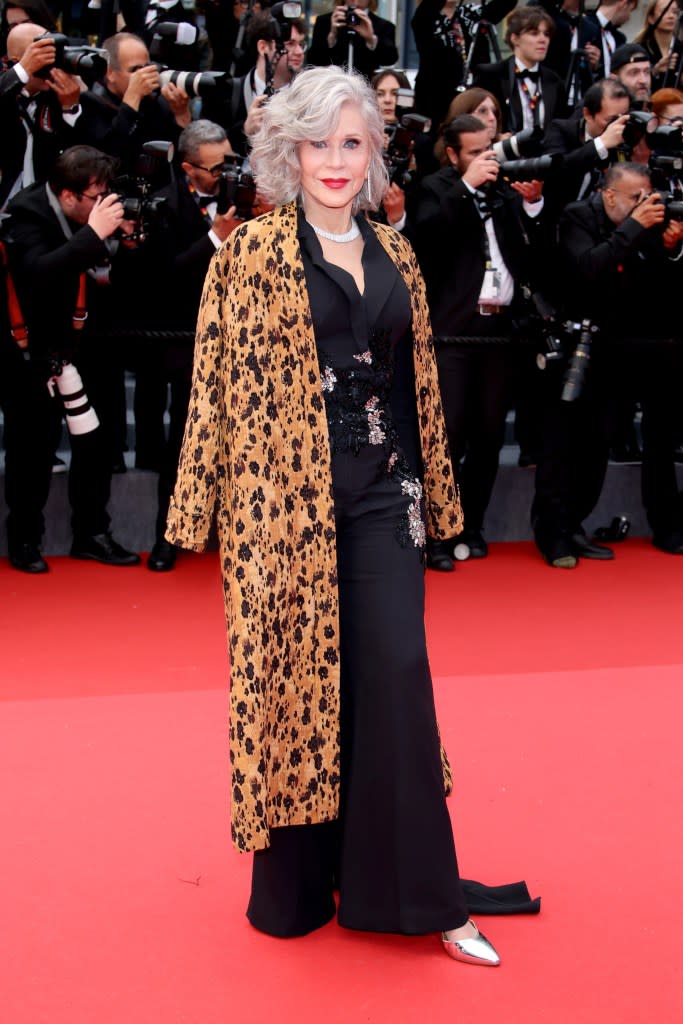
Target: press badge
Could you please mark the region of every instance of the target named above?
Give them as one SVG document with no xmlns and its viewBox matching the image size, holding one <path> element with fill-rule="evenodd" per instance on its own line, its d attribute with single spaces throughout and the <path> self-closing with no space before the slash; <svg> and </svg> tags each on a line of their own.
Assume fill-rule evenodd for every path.
<svg viewBox="0 0 683 1024">
<path fill-rule="evenodd" d="M 486 305 L 496 305 L 500 304 L 501 290 L 501 276 L 499 271 L 493 266 L 487 265 L 485 271 L 481 290 L 479 298 L 479 304 Z"/>
</svg>

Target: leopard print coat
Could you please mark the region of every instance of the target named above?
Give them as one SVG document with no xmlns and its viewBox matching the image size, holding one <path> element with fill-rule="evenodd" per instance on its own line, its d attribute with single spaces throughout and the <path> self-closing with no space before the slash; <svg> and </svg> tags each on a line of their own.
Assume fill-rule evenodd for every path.
<svg viewBox="0 0 683 1024">
<path fill-rule="evenodd" d="M 339 653 L 335 531 L 328 434 L 314 334 L 297 231 L 296 204 L 288 204 L 239 227 L 216 254 L 205 284 L 196 337 L 192 393 L 174 497 L 169 512 L 167 539 L 180 546 L 202 551 L 215 515 L 217 521 L 231 665 L 230 738 L 233 841 L 243 851 L 268 847 L 270 827 L 328 821 L 339 814 Z M 412 298 L 416 393 L 424 466 L 424 485 L 428 532 L 435 538 L 448 538 L 461 529 L 462 518 L 448 451 L 423 283 L 410 245 L 394 230 L 374 223 L 378 237 L 405 280 Z M 449 769 L 444 755 L 444 774 L 449 783 Z"/>
</svg>

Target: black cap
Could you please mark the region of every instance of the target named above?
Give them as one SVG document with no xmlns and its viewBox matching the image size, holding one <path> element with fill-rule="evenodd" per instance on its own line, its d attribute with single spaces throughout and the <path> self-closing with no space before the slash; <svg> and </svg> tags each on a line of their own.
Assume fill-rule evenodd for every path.
<svg viewBox="0 0 683 1024">
<path fill-rule="evenodd" d="M 635 43 L 627 43 L 617 47 L 611 57 L 610 64 L 610 70 L 614 72 L 627 65 L 646 61 L 651 65 L 651 57 L 643 47 Z"/>
</svg>

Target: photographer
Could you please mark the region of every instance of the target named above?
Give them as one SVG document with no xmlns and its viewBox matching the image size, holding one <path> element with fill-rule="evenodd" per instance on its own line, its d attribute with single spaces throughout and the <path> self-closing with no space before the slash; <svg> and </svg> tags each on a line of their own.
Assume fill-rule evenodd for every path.
<svg viewBox="0 0 683 1024">
<path fill-rule="evenodd" d="M 650 57 L 643 47 L 635 43 L 626 43 L 615 50 L 611 58 L 611 68 L 610 77 L 617 79 L 628 89 L 639 109 L 646 109 L 652 90 L 652 65 Z"/>
<path fill-rule="evenodd" d="M 147 254 L 149 291 L 156 299 L 155 326 L 194 332 L 204 281 L 213 255 L 240 222 L 236 217 L 236 206 L 231 205 L 219 213 L 225 160 L 234 155 L 223 128 L 206 120 L 193 121 L 181 134 L 178 145 L 178 157 L 181 173 L 175 181 L 157 194 L 164 202 L 162 224 L 150 240 Z M 177 549 L 164 540 L 168 501 L 173 490 L 190 395 L 193 349 L 193 341 L 163 340 L 157 343 L 151 340 L 144 345 L 137 369 L 136 402 L 137 448 L 141 448 L 140 425 L 154 426 L 161 436 L 156 539 L 147 564 L 152 571 L 169 571 L 175 564 Z M 170 388 L 168 436 L 164 437 L 163 419 Z"/>
<path fill-rule="evenodd" d="M 642 496 L 657 547 L 672 553 L 683 553 L 683 542 L 673 457 L 677 437 L 676 426 L 681 365 L 680 346 L 655 344 L 657 338 L 681 337 L 677 311 L 681 282 L 681 244 L 683 223 L 672 220 L 665 228 L 666 208 L 659 193 L 652 191 L 648 168 L 633 163 L 616 163 L 607 170 L 603 191 L 568 207 L 560 225 L 560 250 L 566 269 L 566 311 L 573 320 L 588 319 L 600 329 L 589 350 L 590 359 L 578 398 L 563 401 L 559 396 L 565 373 L 547 374 L 548 400 L 545 436 L 546 446 L 538 466 L 532 515 L 537 545 L 551 566 L 573 568 L 579 558 L 610 559 L 614 552 L 589 541 L 581 525 L 597 503 L 603 484 L 612 429 L 614 404 L 626 386 L 635 379 L 643 410 Z M 634 338 L 644 343 L 633 347 L 609 343 Z"/>
<path fill-rule="evenodd" d="M 602 58 L 600 28 L 583 13 L 581 0 L 559 0 L 543 3 L 538 0 L 531 0 L 530 6 L 545 7 L 552 15 L 555 25 L 555 31 L 551 39 L 544 65 L 553 70 L 567 86 L 569 108 L 572 109 L 581 102 L 584 95 L 595 79 Z"/>
<path fill-rule="evenodd" d="M 104 81 L 98 82 L 82 96 L 83 116 L 79 129 L 81 141 L 93 146 L 119 159 L 122 173 L 132 173 L 145 141 L 160 140 L 177 143 L 180 131 L 191 122 L 188 94 L 169 81 L 160 91 L 159 69 L 150 60 L 148 49 L 140 37 L 122 31 L 107 40 L 102 44 L 108 55 L 108 65 Z"/>
<path fill-rule="evenodd" d="M 351 59 L 353 68 L 369 78 L 381 67 L 394 64 L 398 59 L 398 52 L 395 42 L 395 25 L 374 13 L 375 0 L 358 0 L 356 4 L 336 3 L 331 13 L 319 15 L 315 22 L 308 63 L 318 66 L 348 66 Z"/>
<path fill-rule="evenodd" d="M 605 79 L 592 85 L 585 95 L 582 109 L 569 118 L 553 120 L 547 130 L 543 147 L 546 154 L 563 156 L 562 173 L 547 193 L 558 213 L 569 203 L 585 198 L 600 186 L 605 168 L 617 159 L 623 142 L 631 99 L 628 90 L 616 79 Z"/>
<path fill-rule="evenodd" d="M 421 182 L 410 218 L 411 234 L 425 280 L 436 345 L 436 356 L 451 456 L 458 479 L 465 518 L 465 534 L 447 541 L 428 544 L 428 566 L 443 571 L 452 571 L 454 545 L 465 543 L 472 557 L 484 557 L 489 550 L 481 532 L 497 471 L 509 399 L 508 388 L 515 360 L 509 344 L 486 343 L 485 338 L 510 335 L 521 298 L 518 284 L 533 277 L 532 254 L 542 228 L 539 217 L 542 207 L 540 182 L 522 182 L 510 187 L 499 181 L 500 167 L 491 148 L 490 135 L 482 121 L 471 115 L 463 115 L 450 123 L 443 134 L 449 165 Z M 458 344 L 458 336 L 481 338 L 482 343 Z"/>
<path fill-rule="evenodd" d="M 234 79 L 227 94 L 218 93 L 205 99 L 202 109 L 203 117 L 220 125 L 225 129 L 234 151 L 245 156 L 248 150 L 248 138 L 259 129 L 263 116 L 263 108 L 270 95 L 289 85 L 304 63 L 306 48 L 305 23 L 301 20 L 276 19 L 267 10 L 253 15 L 249 22 L 246 35 L 248 49 L 256 54 L 256 63 L 244 76 Z"/>
<path fill-rule="evenodd" d="M 0 172 L 0 210 L 4 207 L 10 197 L 27 185 L 45 180 L 60 152 L 75 141 L 74 127 L 81 115 L 79 78 L 54 67 L 56 52 L 54 41 L 40 38 L 45 32 L 41 26 L 26 21 L 11 29 L 8 38 L 8 59 L 12 66 L 0 76 Z"/>
<path fill-rule="evenodd" d="M 14 567 L 32 573 L 47 571 L 39 549 L 44 526 L 43 510 L 49 491 L 53 459 L 63 411 L 61 400 L 49 396 L 47 380 L 61 372 L 79 371 L 87 397 L 80 396 L 84 416 L 90 400 L 101 425 L 88 413 L 88 431 L 80 432 L 80 416 L 68 417 L 72 453 L 69 483 L 73 534 L 72 557 L 123 566 L 137 564 L 138 556 L 122 548 L 110 535 L 107 509 L 112 471 L 111 424 L 114 419 L 117 355 L 98 344 L 97 329 L 109 325 L 112 311 L 110 276 L 128 251 L 111 240 L 119 228 L 128 229 L 118 196 L 109 192 L 115 165 L 111 158 L 89 147 L 73 146 L 57 159 L 48 184 L 35 184 L 16 195 L 9 204 L 10 259 L 21 306 L 28 328 L 31 361 L 21 363 L 22 380 L 16 387 L 27 396 L 21 407 L 11 410 L 6 422 L 9 554 Z"/>
</svg>

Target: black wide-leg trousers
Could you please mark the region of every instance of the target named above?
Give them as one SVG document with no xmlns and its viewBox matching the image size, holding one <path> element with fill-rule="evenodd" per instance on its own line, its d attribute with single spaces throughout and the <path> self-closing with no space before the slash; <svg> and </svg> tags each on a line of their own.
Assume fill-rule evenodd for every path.
<svg viewBox="0 0 683 1024">
<path fill-rule="evenodd" d="M 337 526 L 340 614 L 342 784 L 340 818 L 335 822 L 272 829 L 270 847 L 254 855 L 251 897 L 247 913 L 252 925 L 267 933 L 284 937 L 306 934 L 335 916 L 334 887 L 339 887 L 338 923 L 353 929 L 416 934 L 448 930 L 464 924 L 469 917 L 460 883 L 450 820 L 445 800 L 439 742 L 424 630 L 424 578 L 421 549 L 408 534 L 410 497 L 402 493 L 399 482 L 381 471 L 380 452 L 366 447 L 357 456 L 346 453 L 334 457 L 333 472 Z"/>
</svg>

